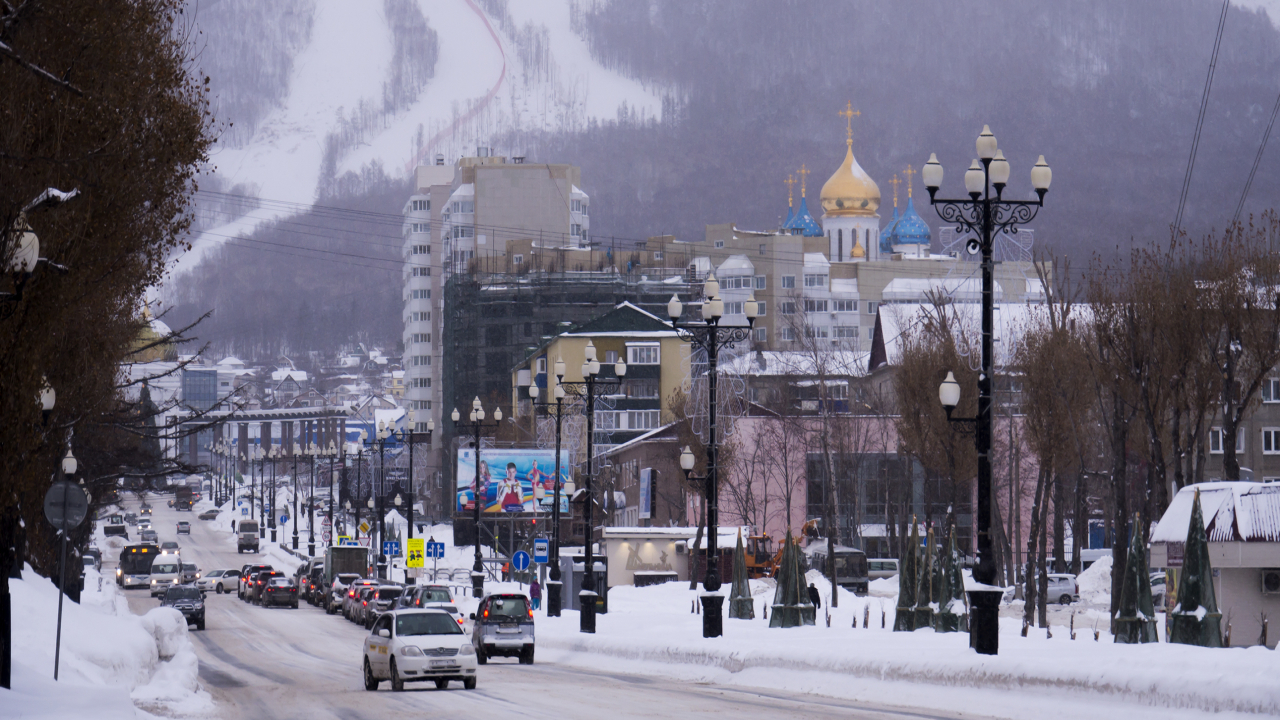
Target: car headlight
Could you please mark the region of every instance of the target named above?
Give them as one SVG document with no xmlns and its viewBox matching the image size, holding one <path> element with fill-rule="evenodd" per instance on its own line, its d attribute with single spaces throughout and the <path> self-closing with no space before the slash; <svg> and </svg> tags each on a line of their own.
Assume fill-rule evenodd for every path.
<svg viewBox="0 0 1280 720">
<path fill-rule="evenodd" d="M 465 656 L 475 655 L 475 648 L 469 643 L 465 643 L 467 644 L 462 645 L 459 652 L 460 655 Z"/>
<path fill-rule="evenodd" d="M 401 654 L 405 656 L 414 657 L 418 657 L 423 655 L 422 651 L 418 646 L 406 645 L 401 648 Z"/>
<path fill-rule="evenodd" d="M 156 579 L 152 579 L 151 582 L 152 585 L 154 585 L 158 582 L 157 581 Z"/>
</svg>

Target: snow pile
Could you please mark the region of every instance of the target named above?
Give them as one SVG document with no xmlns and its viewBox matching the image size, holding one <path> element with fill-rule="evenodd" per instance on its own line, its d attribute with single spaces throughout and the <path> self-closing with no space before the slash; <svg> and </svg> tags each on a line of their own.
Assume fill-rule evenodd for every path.
<svg viewBox="0 0 1280 720">
<path fill-rule="evenodd" d="M 1103 624 L 1099 642 L 1077 619 L 1075 641 L 1065 626 L 1054 626 L 1051 640 L 1039 629 L 1022 638 L 1020 618 L 1001 618 L 999 656 L 976 656 L 965 633 L 892 633 L 895 606 L 892 598 L 858 597 L 841 590 L 838 609 L 830 609 L 830 587 L 817 578 L 813 580 L 823 599 L 816 626 L 771 630 L 762 613 L 772 598 L 758 581 L 752 581 L 757 619 L 748 621 L 725 618 L 723 638 L 702 639 L 702 616 L 691 613 L 697 595 L 684 582 L 644 588 L 616 587 L 608 590 L 609 613 L 598 616 L 595 636 L 578 633 L 578 613 L 566 610 L 560 619 L 537 615 L 540 660 L 593 668 L 663 676 L 689 681 L 762 687 L 945 710 L 981 706 L 984 712 L 1001 716 L 1074 719 L 1088 714 L 1174 717 L 1224 711 L 1273 713 L 1280 705 L 1280 686 L 1273 681 L 1280 668 L 1280 655 L 1260 648 L 1222 650 L 1175 645 L 1115 645 Z M 485 583 L 487 591 L 516 590 L 514 583 Z"/>
<path fill-rule="evenodd" d="M 212 698 L 198 687 L 198 663 L 181 614 L 170 608 L 156 608 L 141 617 L 130 614 L 127 602 L 113 581 L 89 570 L 82 605 L 64 599 L 59 681 L 53 685 L 54 646 L 57 624 L 58 592 L 50 581 L 26 568 L 21 581 L 10 580 L 13 616 L 22 620 L 13 626 L 14 691 L 0 690 L 0 704 L 6 717 L 136 718 L 136 705 L 167 715 L 198 716 L 213 714 Z"/>
<path fill-rule="evenodd" d="M 1086 604 L 1093 605 L 1110 606 L 1111 598 L 1111 592 L 1113 559 L 1111 555 L 1105 555 L 1097 560 L 1077 577 L 1077 581 L 1081 601 Z"/>
</svg>

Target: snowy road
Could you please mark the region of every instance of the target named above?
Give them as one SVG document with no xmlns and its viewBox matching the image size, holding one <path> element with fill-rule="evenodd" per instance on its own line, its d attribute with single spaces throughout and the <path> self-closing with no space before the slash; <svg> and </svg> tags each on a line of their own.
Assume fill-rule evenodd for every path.
<svg viewBox="0 0 1280 720">
<path fill-rule="evenodd" d="M 360 650 L 364 629 L 303 603 L 298 610 L 250 606 L 232 595 L 208 595 L 206 631 L 190 633 L 200 661 L 199 677 L 218 705 L 222 718 L 379 719 L 399 716 L 556 718 L 717 718 L 729 714 L 736 719 L 789 717 L 893 719 L 976 718 L 981 716 L 878 706 L 804 694 L 680 682 L 638 675 L 598 672 L 543 662 L 527 667 L 510 660 L 495 660 L 481 669 L 477 690 L 465 691 L 456 682 L 446 691 L 411 684 L 405 693 L 393 693 L 385 686 L 377 693 L 364 692 L 360 679 Z M 237 555 L 227 533 L 214 532 L 209 523 L 167 508 L 162 498 L 154 499 L 154 523 L 161 540 L 178 539 L 184 560 L 196 562 L 202 571 L 239 566 L 260 556 Z M 138 614 L 158 604 L 143 590 L 128 591 L 130 606 Z M 179 518 L 192 522 L 192 535 L 177 538 L 173 531 Z"/>
</svg>

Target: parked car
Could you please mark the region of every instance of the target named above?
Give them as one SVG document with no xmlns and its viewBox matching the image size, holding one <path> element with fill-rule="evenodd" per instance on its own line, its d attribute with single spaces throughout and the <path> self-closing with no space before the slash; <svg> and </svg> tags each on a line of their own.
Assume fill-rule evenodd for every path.
<svg viewBox="0 0 1280 720">
<path fill-rule="evenodd" d="M 374 624 L 363 648 L 363 673 L 365 690 L 376 691 L 382 680 L 390 680 L 393 692 L 403 691 L 405 682 L 434 681 L 438 689 L 445 689 L 451 680 L 462 681 L 466 690 L 475 689 L 477 682 L 477 655 L 474 647 L 451 617 L 439 610 L 406 609 L 382 614 Z"/>
<path fill-rule="evenodd" d="M 272 565 L 262 564 L 251 564 L 242 566 L 237 584 L 237 595 L 242 600 L 247 600 L 246 593 L 251 583 L 259 572 L 273 569 Z"/>
<path fill-rule="evenodd" d="M 180 545 L 175 541 L 166 541 L 160 544 L 160 548 L 161 554 L 176 554 L 180 553 Z"/>
<path fill-rule="evenodd" d="M 374 579 L 365 578 L 355 580 L 350 583 L 346 589 L 346 593 L 342 600 L 342 613 L 345 619 L 354 621 L 354 616 L 355 608 L 360 601 L 360 594 L 363 589 L 380 584 L 378 580 Z"/>
<path fill-rule="evenodd" d="M 140 541 L 143 543 L 151 543 L 153 544 L 158 543 L 158 534 L 153 529 L 142 529 L 139 534 Z"/>
<path fill-rule="evenodd" d="M 898 576 L 898 560 L 889 558 L 868 559 L 868 577 L 870 581 L 885 578 L 892 578 Z"/>
<path fill-rule="evenodd" d="M 273 574 L 259 591 L 259 604 L 264 607 L 279 605 L 285 605 L 297 610 L 298 606 L 298 588 L 288 578 L 278 574 Z"/>
<path fill-rule="evenodd" d="M 84 555 L 95 557 L 95 563 L 96 569 L 101 570 L 102 558 L 102 553 L 100 549 L 95 546 L 91 546 L 84 551 Z"/>
<path fill-rule="evenodd" d="M 283 572 L 274 570 L 265 570 L 259 572 L 246 589 L 246 599 L 251 603 L 255 603 L 260 604 L 263 592 L 263 590 L 271 579 L 276 578 L 282 578 L 288 583 L 289 581 Z"/>
<path fill-rule="evenodd" d="M 179 521 L 176 525 L 176 534 L 185 534 L 190 535 L 191 531 L 191 524 L 187 521 Z"/>
<path fill-rule="evenodd" d="M 89 555 L 83 555 L 82 560 L 83 568 L 82 575 L 84 571 L 91 570 L 98 571 L 100 567 L 94 557 Z"/>
<path fill-rule="evenodd" d="M 1057 602 L 1064 605 L 1079 601 L 1079 593 L 1075 575 L 1050 573 L 1048 577 L 1048 588 L 1046 597 L 1049 602 Z"/>
<path fill-rule="evenodd" d="M 182 585 L 181 559 L 176 555 L 161 555 L 156 557 L 152 563 L 150 573 L 150 592 L 152 597 L 163 596 L 171 586 Z"/>
<path fill-rule="evenodd" d="M 472 622 L 472 640 L 479 664 L 485 664 L 488 658 L 495 656 L 518 657 L 521 664 L 533 664 L 535 645 L 534 618 L 527 598 L 524 594 L 503 593 L 488 595 L 481 600 L 476 612 L 469 615 Z"/>
<path fill-rule="evenodd" d="M 218 519 L 219 511 L 215 509 L 211 509 L 203 512 L 198 515 L 198 519 L 208 521 Z"/>
<path fill-rule="evenodd" d="M 182 563 L 182 582 L 185 584 L 194 583 L 200 579 L 201 574 L 195 563 Z"/>
<path fill-rule="evenodd" d="M 205 574 L 196 581 L 196 586 L 205 591 L 212 590 L 217 594 L 233 592 L 237 585 L 240 572 L 231 568 L 224 570 L 214 570 Z"/>
<path fill-rule="evenodd" d="M 189 625 L 194 624 L 198 630 L 204 631 L 205 627 L 205 618 L 204 595 L 200 589 L 189 585 L 170 586 L 165 592 L 161 604 L 175 609 L 182 613 Z"/>
</svg>

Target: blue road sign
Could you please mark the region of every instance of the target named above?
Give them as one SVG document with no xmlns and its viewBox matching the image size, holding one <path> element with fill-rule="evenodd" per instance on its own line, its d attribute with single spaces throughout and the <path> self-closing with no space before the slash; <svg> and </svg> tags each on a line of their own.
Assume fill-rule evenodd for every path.
<svg viewBox="0 0 1280 720">
<path fill-rule="evenodd" d="M 527 570 L 530 564 L 530 557 L 528 553 L 524 551 L 517 551 L 512 558 L 512 565 L 516 571 L 522 571 Z"/>
<path fill-rule="evenodd" d="M 534 548 L 533 559 L 535 563 L 542 564 L 548 563 L 549 559 L 549 543 L 547 539 L 543 538 L 539 538 L 534 540 Z"/>
<path fill-rule="evenodd" d="M 280 518 L 280 523 L 283 524 L 287 524 L 288 520 L 288 516 L 283 514 Z"/>
<path fill-rule="evenodd" d="M 425 557 L 436 559 L 440 559 L 444 557 L 445 545 L 441 542 L 427 542 L 425 545 Z"/>
<path fill-rule="evenodd" d="M 246 518 L 249 514 L 249 508 L 243 506 L 240 508 L 241 512 L 241 516 Z"/>
<path fill-rule="evenodd" d="M 396 557 L 400 556 L 400 543 L 397 541 L 384 541 L 382 544 L 382 554 L 383 554 L 389 557 Z"/>
</svg>

